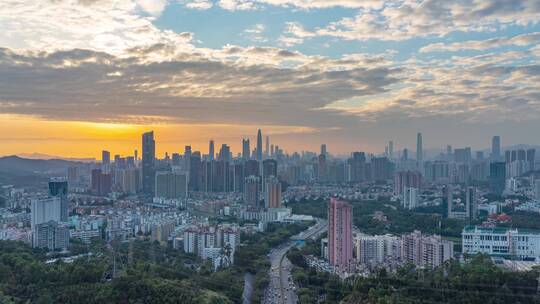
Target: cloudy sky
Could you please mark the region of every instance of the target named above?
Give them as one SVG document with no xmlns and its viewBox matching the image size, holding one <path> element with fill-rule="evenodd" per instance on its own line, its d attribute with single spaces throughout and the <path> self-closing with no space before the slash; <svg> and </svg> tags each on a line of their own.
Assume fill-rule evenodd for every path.
<svg viewBox="0 0 540 304">
<path fill-rule="evenodd" d="M 138 147 L 141 132 L 155 129 L 159 152 L 181 152 L 188 143 L 206 153 L 208 139 L 230 144 L 237 152 L 242 136 L 254 137 L 259 127 L 285 150 L 317 150 L 320 143 L 327 143 L 330 152 L 341 153 L 357 150 L 381 152 L 388 140 L 394 140 L 398 148 L 413 147 L 417 132 L 423 132 L 425 147 L 456 146 L 488 147 L 492 135 L 501 135 L 503 144 L 539 143 L 540 117 L 540 0 L 532 0 L 383 1 L 373 0 L 0 0 L 0 154 L 35 152 L 66 156 L 97 157 L 103 148 L 125 156 Z"/>
</svg>

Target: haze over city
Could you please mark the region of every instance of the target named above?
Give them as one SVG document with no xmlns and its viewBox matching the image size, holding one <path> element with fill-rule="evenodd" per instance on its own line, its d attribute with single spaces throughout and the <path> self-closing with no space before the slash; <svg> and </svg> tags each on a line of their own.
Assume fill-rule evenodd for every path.
<svg viewBox="0 0 540 304">
<path fill-rule="evenodd" d="M 0 304 L 373 304 L 430 303 L 453 304 L 540 304 L 540 35 L 540 0 L 0 0 Z"/>
</svg>

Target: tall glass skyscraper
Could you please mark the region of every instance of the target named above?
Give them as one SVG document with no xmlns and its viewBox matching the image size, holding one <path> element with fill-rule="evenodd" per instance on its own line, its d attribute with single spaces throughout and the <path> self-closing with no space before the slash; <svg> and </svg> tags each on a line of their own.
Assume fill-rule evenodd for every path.
<svg viewBox="0 0 540 304">
<path fill-rule="evenodd" d="M 417 136 L 417 150 L 416 152 L 417 156 L 416 158 L 418 163 L 421 163 L 423 160 L 423 146 L 422 133 L 418 133 Z"/>
<path fill-rule="evenodd" d="M 213 140 L 210 140 L 209 145 L 209 160 L 214 160 L 215 155 L 215 151 L 214 142 Z"/>
<path fill-rule="evenodd" d="M 59 197 L 61 202 L 60 213 L 60 221 L 64 222 L 68 222 L 68 182 L 63 179 L 51 179 L 48 184 L 49 188 L 49 195 L 52 197 Z"/>
<path fill-rule="evenodd" d="M 492 152 L 491 156 L 493 161 L 499 161 L 501 157 L 501 149 L 500 136 L 493 136 L 492 141 Z"/>
<path fill-rule="evenodd" d="M 262 159 L 262 134 L 260 128 L 258 131 L 257 138 L 256 157 L 258 161 L 261 161 Z"/>
<path fill-rule="evenodd" d="M 492 162 L 490 165 L 490 179 L 489 177 L 490 185 L 490 192 L 497 195 L 501 195 L 505 189 L 506 179 L 506 162 Z"/>
<path fill-rule="evenodd" d="M 242 140 L 242 158 L 245 160 L 247 160 L 251 158 L 250 144 L 250 140 L 247 138 Z"/>
<path fill-rule="evenodd" d="M 154 165 L 155 159 L 155 144 L 153 131 L 142 134 L 142 175 L 143 193 L 150 195 L 152 195 L 154 191 L 155 175 L 155 169 Z"/>
</svg>

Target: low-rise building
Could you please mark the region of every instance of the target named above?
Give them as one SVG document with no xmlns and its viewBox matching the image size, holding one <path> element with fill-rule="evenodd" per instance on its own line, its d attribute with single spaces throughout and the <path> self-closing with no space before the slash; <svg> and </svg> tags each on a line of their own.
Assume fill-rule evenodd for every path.
<svg viewBox="0 0 540 304">
<path fill-rule="evenodd" d="M 526 260 L 540 260 L 540 231 L 529 230 L 527 229 L 501 227 L 487 228 L 476 226 L 466 226 L 462 232 L 462 243 L 463 253 L 472 254 L 481 253 L 508 258 Z"/>
</svg>

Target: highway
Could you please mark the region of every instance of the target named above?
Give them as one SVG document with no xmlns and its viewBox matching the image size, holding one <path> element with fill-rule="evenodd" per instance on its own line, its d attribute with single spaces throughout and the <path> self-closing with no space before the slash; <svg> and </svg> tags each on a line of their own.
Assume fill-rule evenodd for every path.
<svg viewBox="0 0 540 304">
<path fill-rule="evenodd" d="M 317 239 L 320 235 L 326 231 L 327 227 L 326 221 L 322 220 L 318 220 L 316 224 L 305 231 L 295 236 L 291 237 L 291 240 L 271 250 L 269 256 L 271 264 L 271 268 L 269 274 L 270 280 L 269 285 L 264 294 L 263 304 L 294 304 L 298 302 L 298 298 L 296 292 L 296 287 L 293 282 L 291 274 L 292 265 L 290 261 L 287 259 L 286 254 L 292 247 L 296 246 L 298 241 L 309 239 Z"/>
</svg>

